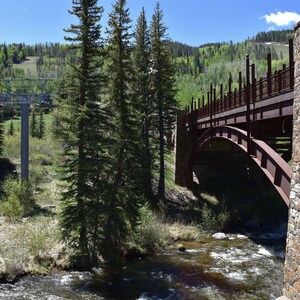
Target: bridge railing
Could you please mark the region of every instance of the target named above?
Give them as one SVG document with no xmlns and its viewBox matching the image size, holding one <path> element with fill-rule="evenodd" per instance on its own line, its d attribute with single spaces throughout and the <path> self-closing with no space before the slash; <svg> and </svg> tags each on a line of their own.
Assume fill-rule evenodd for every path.
<svg viewBox="0 0 300 300">
<path fill-rule="evenodd" d="M 220 97 L 216 100 L 216 89 L 211 85 L 206 97 L 203 94 L 202 98 L 196 101 L 192 100 L 192 104 L 185 108 L 186 114 L 186 124 L 190 124 L 198 119 L 209 117 L 211 118 L 215 115 L 229 110 L 247 105 L 247 103 L 253 103 L 291 91 L 294 87 L 294 68 L 293 45 L 293 40 L 289 40 L 289 66 L 283 65 L 282 69 L 275 71 L 272 75 L 271 60 L 271 54 L 269 53 L 267 58 L 268 66 L 267 76 L 263 78 L 257 79 L 255 77 L 255 66 L 253 63 L 250 67 L 249 57 L 246 58 L 246 84 L 242 85 L 242 75 L 240 71 L 239 76 L 239 88 L 232 91 L 231 88 L 231 79 L 228 83 L 228 91 L 226 95 L 223 95 L 223 84 L 220 85 Z"/>
</svg>

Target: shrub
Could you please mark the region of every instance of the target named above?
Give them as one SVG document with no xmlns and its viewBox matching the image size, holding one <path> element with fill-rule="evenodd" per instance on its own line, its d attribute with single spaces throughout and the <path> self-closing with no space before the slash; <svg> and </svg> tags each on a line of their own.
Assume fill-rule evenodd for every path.
<svg viewBox="0 0 300 300">
<path fill-rule="evenodd" d="M 171 240 L 175 241 L 179 240 L 184 241 L 190 241 L 201 240 L 205 235 L 197 226 L 189 225 L 184 224 L 179 222 L 171 223 L 168 227 Z"/>
<path fill-rule="evenodd" d="M 163 245 L 167 238 L 166 237 L 168 234 L 165 229 L 162 225 L 158 217 L 146 206 L 142 207 L 140 212 L 141 216 L 141 220 L 135 231 L 131 237 L 131 243 L 132 243 L 149 253 L 153 253 Z"/>
<path fill-rule="evenodd" d="M 205 203 L 202 209 L 201 218 L 201 228 L 208 231 L 215 230 L 217 226 L 216 227 L 217 223 L 216 216 L 213 210 L 209 208 L 207 204 Z"/>
<path fill-rule="evenodd" d="M 229 223 L 230 219 L 230 212 L 229 212 L 225 203 L 222 203 L 222 207 L 221 211 L 217 216 L 217 222 L 218 228 L 216 229 L 220 230 L 224 229 Z"/>
<path fill-rule="evenodd" d="M 27 213 L 34 207 L 35 203 L 32 186 L 30 181 L 20 181 L 12 177 L 8 177 L 4 182 L 2 187 L 5 195 L 5 197 L 0 207 L 0 212 L 1 210 L 2 215 L 6 216 L 10 220 L 16 220 L 20 218 L 23 214 Z"/>
<path fill-rule="evenodd" d="M 202 209 L 201 218 L 201 225 L 200 225 L 203 230 L 211 231 L 215 231 L 215 230 L 219 231 L 224 229 L 228 224 L 230 220 L 230 214 L 225 204 L 223 202 L 220 213 L 216 213 L 215 211 L 208 207 L 209 206 L 205 203 Z"/>
<path fill-rule="evenodd" d="M 6 198 L 6 199 L 0 206 L 0 212 L 9 220 L 7 221 L 14 222 L 19 221 L 22 216 L 24 212 L 24 209 L 20 202 L 20 201 L 16 195 L 11 195 Z"/>
<path fill-rule="evenodd" d="M 18 134 L 16 134 L 12 136 L 5 136 L 3 142 L 3 157 L 6 157 L 13 161 L 20 159 L 20 135 Z"/>
<path fill-rule="evenodd" d="M 30 181 L 32 185 L 32 187 L 36 190 L 44 183 L 48 180 L 48 176 L 47 169 L 43 166 L 30 165 L 29 172 Z"/>
</svg>

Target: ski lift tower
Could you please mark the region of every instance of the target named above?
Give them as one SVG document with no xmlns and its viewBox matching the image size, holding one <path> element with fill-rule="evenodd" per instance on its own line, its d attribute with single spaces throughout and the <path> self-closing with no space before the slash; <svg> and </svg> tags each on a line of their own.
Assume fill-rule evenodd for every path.
<svg viewBox="0 0 300 300">
<path fill-rule="evenodd" d="M 21 107 L 21 176 L 21 180 L 29 180 L 29 108 L 31 104 L 46 105 L 50 104 L 49 101 L 51 95 L 45 93 L 45 89 L 47 82 L 53 79 L 47 79 L 41 78 L 37 79 L 27 78 L 21 78 L 19 79 L 15 78 L 13 79 L 0 79 L 0 83 L 5 92 L 0 93 L 0 105 L 3 106 L 13 108 L 17 107 Z"/>
</svg>

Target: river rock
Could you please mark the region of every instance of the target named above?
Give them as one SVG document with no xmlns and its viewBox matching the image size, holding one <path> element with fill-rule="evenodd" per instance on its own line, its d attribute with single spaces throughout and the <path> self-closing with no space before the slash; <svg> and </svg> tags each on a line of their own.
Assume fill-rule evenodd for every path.
<svg viewBox="0 0 300 300">
<path fill-rule="evenodd" d="M 219 240 L 223 240 L 227 239 L 227 237 L 225 233 L 219 232 L 220 233 L 216 233 L 212 235 L 213 238 Z"/>
<path fill-rule="evenodd" d="M 238 234 L 237 237 L 239 239 L 247 239 L 248 237 L 244 235 L 240 234 Z"/>
<path fill-rule="evenodd" d="M 177 250 L 181 252 L 185 252 L 186 250 L 185 246 L 181 244 L 178 244 L 177 246 Z"/>
</svg>

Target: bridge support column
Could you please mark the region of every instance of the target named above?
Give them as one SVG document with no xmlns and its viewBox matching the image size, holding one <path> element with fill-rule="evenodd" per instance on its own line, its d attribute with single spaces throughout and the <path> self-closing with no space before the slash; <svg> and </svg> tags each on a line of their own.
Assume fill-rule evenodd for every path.
<svg viewBox="0 0 300 300">
<path fill-rule="evenodd" d="M 295 78 L 294 87 L 293 130 L 293 143 L 292 166 L 292 174 L 290 198 L 291 202 L 289 212 L 288 232 L 287 239 L 286 254 L 284 274 L 284 283 L 283 294 L 288 300 L 300 299 L 300 21 L 295 27 L 295 38 L 294 42 L 295 56 Z"/>
<path fill-rule="evenodd" d="M 191 154 L 192 148 L 192 142 L 191 135 L 186 134 L 185 121 L 185 111 L 179 111 L 177 115 L 177 125 L 176 129 L 175 148 L 175 183 L 181 186 L 187 186 L 188 184 L 187 180 L 188 174 L 186 174 L 188 163 L 189 158 Z"/>
</svg>

